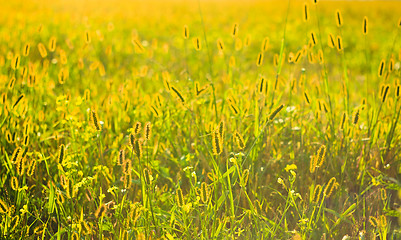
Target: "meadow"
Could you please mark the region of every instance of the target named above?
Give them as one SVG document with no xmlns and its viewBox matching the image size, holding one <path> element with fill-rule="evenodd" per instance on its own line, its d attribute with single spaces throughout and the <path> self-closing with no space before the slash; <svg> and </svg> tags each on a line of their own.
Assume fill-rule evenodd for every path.
<svg viewBox="0 0 401 240">
<path fill-rule="evenodd" d="M 303 1 L 155 0 L 84 0 L 55 0 L 3 1 L 0 5 L 0 239 L 335 239 L 400 239 L 401 157 L 400 95 L 401 61 L 401 3 L 396 1 L 343 1 L 307 0 Z"/>
</svg>

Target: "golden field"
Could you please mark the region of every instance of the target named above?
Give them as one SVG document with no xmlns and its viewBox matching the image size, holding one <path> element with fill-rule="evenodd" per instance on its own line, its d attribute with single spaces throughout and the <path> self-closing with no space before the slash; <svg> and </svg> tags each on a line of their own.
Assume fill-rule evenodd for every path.
<svg viewBox="0 0 401 240">
<path fill-rule="evenodd" d="M 197 0 L 39 1 L 4 1 L 0 2 L 0 201 L 0 239 L 353 239 L 397 239 L 401 237 L 399 229 L 401 186 L 400 82 L 401 74 L 401 5 L 396 1 L 259 1 Z"/>
</svg>

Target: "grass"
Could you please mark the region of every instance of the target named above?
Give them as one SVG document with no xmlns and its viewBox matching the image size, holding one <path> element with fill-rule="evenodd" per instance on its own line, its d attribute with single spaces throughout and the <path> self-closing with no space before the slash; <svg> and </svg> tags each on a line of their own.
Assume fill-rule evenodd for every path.
<svg viewBox="0 0 401 240">
<path fill-rule="evenodd" d="M 399 121 L 400 116 L 401 8 L 396 1 L 343 2 L 319 1 L 224 1 L 127 1 L 17 1 L 3 2 L 0 11 L 0 152 L 0 238 L 9 239 L 363 239 L 399 239 L 401 139 Z"/>
</svg>

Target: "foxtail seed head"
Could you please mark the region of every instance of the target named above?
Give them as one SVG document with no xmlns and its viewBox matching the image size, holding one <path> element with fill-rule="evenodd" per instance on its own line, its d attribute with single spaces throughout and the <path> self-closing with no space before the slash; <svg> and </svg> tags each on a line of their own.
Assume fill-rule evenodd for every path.
<svg viewBox="0 0 401 240">
<path fill-rule="evenodd" d="M 30 49 L 30 45 L 28 42 L 27 44 L 25 44 L 23 53 L 23 57 L 24 55 L 25 57 L 29 55 Z"/>
<path fill-rule="evenodd" d="M 313 45 L 311 46 L 315 46 L 317 44 L 317 40 L 316 35 L 314 32 L 311 32 L 310 35 L 310 39 Z"/>
<path fill-rule="evenodd" d="M 150 140 L 151 134 L 152 126 L 150 122 L 147 122 L 145 126 L 145 130 L 144 137 L 147 141 Z"/>
<path fill-rule="evenodd" d="M 218 39 L 217 42 L 217 47 L 220 52 L 223 52 L 225 47 L 224 48 L 224 44 L 222 40 L 220 39 Z"/>
<path fill-rule="evenodd" d="M 342 37 L 341 36 L 337 36 L 337 45 L 336 46 L 338 51 L 342 51 L 343 47 L 342 41 Z"/>
<path fill-rule="evenodd" d="M 322 189 L 321 185 L 316 185 L 314 190 L 312 198 L 312 202 L 317 203 L 319 202 Z"/>
<path fill-rule="evenodd" d="M 337 10 L 336 13 L 336 21 L 337 27 L 341 27 L 343 22 L 342 21 L 342 16 L 340 10 Z"/>
<path fill-rule="evenodd" d="M 13 153 L 11 158 L 11 162 L 15 164 L 19 162 L 21 160 L 23 152 L 22 153 L 22 149 L 23 148 L 19 147 L 15 149 Z"/>
<path fill-rule="evenodd" d="M 98 115 L 97 114 L 95 110 L 91 110 L 90 115 L 90 119 L 92 124 L 95 128 L 97 131 L 101 131 L 102 129 L 102 127 L 99 121 Z"/>
<path fill-rule="evenodd" d="M 183 37 L 184 39 L 188 39 L 189 37 L 189 29 L 187 25 L 184 25 L 183 30 Z"/>
<path fill-rule="evenodd" d="M 39 43 L 38 45 L 38 49 L 40 54 L 42 58 L 45 58 L 47 55 L 47 51 L 43 43 Z"/>
<path fill-rule="evenodd" d="M 270 114 L 269 119 L 271 122 L 279 112 L 283 109 L 284 105 L 285 104 L 282 104 L 278 107 Z"/>
<path fill-rule="evenodd" d="M 368 18 L 365 16 L 363 20 L 362 31 L 363 29 L 363 34 L 366 35 L 368 34 Z"/>
<path fill-rule="evenodd" d="M 316 167 L 321 167 L 323 164 L 325 158 L 326 152 L 326 146 L 324 145 L 322 145 L 319 149 L 317 153 L 317 160 Z"/>
<path fill-rule="evenodd" d="M 64 144 L 62 144 L 59 149 L 58 163 L 62 164 L 63 160 L 64 162 L 65 156 L 65 148 Z"/>
<path fill-rule="evenodd" d="M 49 41 L 49 50 L 50 52 L 54 52 L 56 48 L 56 37 L 51 37 Z"/>
<path fill-rule="evenodd" d="M 337 186 L 336 178 L 334 177 L 332 177 L 327 184 L 325 189 L 324 190 L 324 196 L 326 197 L 330 197 L 333 191 Z"/>
<path fill-rule="evenodd" d="M 303 17 L 304 22 L 307 22 L 309 17 L 308 4 L 306 3 L 304 3 L 304 15 L 303 13 L 304 19 Z"/>
<path fill-rule="evenodd" d="M 125 161 L 125 153 L 124 149 L 121 149 L 119 152 L 118 159 L 118 163 L 116 164 L 120 165 L 124 165 L 123 164 Z"/>
<path fill-rule="evenodd" d="M 234 23 L 233 25 L 232 32 L 232 37 L 236 37 L 238 34 L 238 23 Z"/>
<path fill-rule="evenodd" d="M 131 173 L 132 163 L 130 159 L 126 159 L 123 163 L 122 165 L 123 167 L 123 172 L 126 176 L 127 175 Z"/>
<path fill-rule="evenodd" d="M 385 68 L 385 59 L 382 59 L 379 66 L 378 72 L 378 76 L 381 77 L 383 76 Z"/>
<path fill-rule="evenodd" d="M 304 91 L 304 95 L 305 101 L 309 106 L 310 103 L 310 99 L 308 94 L 307 91 Z"/>
<path fill-rule="evenodd" d="M 136 157 L 141 158 L 142 154 L 142 140 L 138 139 L 135 139 L 133 147 L 134 153 L 138 156 Z"/>
<path fill-rule="evenodd" d="M 28 176 L 32 176 L 34 174 L 36 167 L 36 160 L 31 160 L 31 161 L 28 166 L 27 173 Z"/>
<path fill-rule="evenodd" d="M 269 38 L 267 37 L 265 37 L 263 41 L 261 46 L 261 50 L 262 52 L 266 52 L 268 50 L 269 42 Z"/>
<path fill-rule="evenodd" d="M 11 66 L 13 70 L 17 70 L 19 68 L 20 64 L 21 58 L 19 54 L 16 54 L 13 59 L 11 63 Z"/>
<path fill-rule="evenodd" d="M 382 95 L 382 100 L 381 98 L 382 103 L 384 103 L 388 94 L 390 86 L 388 85 L 386 85 L 384 91 Z"/>
<path fill-rule="evenodd" d="M 17 177 L 13 176 L 11 179 L 11 188 L 15 191 L 17 191 L 19 187 L 18 181 Z"/>
<path fill-rule="evenodd" d="M 235 138 L 238 148 L 241 150 L 245 148 L 245 143 L 242 136 L 241 135 L 237 130 L 235 133 Z"/>
<path fill-rule="evenodd" d="M 212 140 L 213 150 L 213 154 L 216 155 L 220 155 L 222 152 L 222 147 L 223 145 L 221 137 L 218 131 L 219 130 L 214 130 L 212 134 L 213 139 Z"/>
<path fill-rule="evenodd" d="M 354 115 L 353 122 L 354 126 L 355 125 L 358 123 L 359 119 L 359 108 Z"/>
<path fill-rule="evenodd" d="M 171 86 L 171 90 L 173 90 L 173 91 L 176 95 L 179 100 L 183 103 L 185 103 L 185 100 L 182 95 L 178 90 L 179 89 L 177 89 L 173 86 Z"/>
<path fill-rule="evenodd" d="M 204 203 L 206 203 L 207 202 L 210 195 L 209 189 L 206 183 L 204 182 L 202 182 L 200 192 L 201 201 Z"/>
<path fill-rule="evenodd" d="M 183 194 L 181 188 L 178 188 L 176 191 L 176 202 L 179 207 L 181 207 L 185 205 Z"/>
<path fill-rule="evenodd" d="M 0 213 L 3 214 L 7 213 L 9 209 L 6 203 L 1 199 L 0 200 Z"/>
<path fill-rule="evenodd" d="M 200 51 L 201 49 L 201 42 L 199 37 L 195 37 L 197 38 L 193 38 L 193 43 L 196 51 Z"/>
<path fill-rule="evenodd" d="M 263 52 L 260 52 L 258 55 L 256 63 L 256 64 L 259 68 L 263 63 L 263 59 L 264 55 Z"/>
<path fill-rule="evenodd" d="M 343 130 L 345 126 L 347 115 L 345 111 L 342 116 L 342 118 L 340 126 L 340 130 Z"/>
</svg>

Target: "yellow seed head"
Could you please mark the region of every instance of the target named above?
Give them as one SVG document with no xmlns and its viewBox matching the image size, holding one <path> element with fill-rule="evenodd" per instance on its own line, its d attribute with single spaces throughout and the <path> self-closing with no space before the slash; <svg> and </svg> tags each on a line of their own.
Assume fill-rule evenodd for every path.
<svg viewBox="0 0 401 240">
<path fill-rule="evenodd" d="M 317 158 L 316 156 L 312 156 L 310 159 L 310 167 L 309 165 L 310 169 L 309 168 L 310 172 L 310 173 L 314 173 L 316 169 L 317 165 Z"/>
<path fill-rule="evenodd" d="M 381 101 L 383 102 L 381 103 L 384 103 L 388 94 L 390 86 L 388 85 L 386 85 L 384 91 L 382 95 Z"/>
<path fill-rule="evenodd" d="M 383 76 L 385 68 L 385 59 L 382 59 L 379 66 L 378 72 L 378 76 L 381 77 Z"/>
<path fill-rule="evenodd" d="M 24 175 L 24 172 L 26 164 L 26 157 L 23 158 L 19 161 L 17 163 L 17 174 L 20 176 Z"/>
<path fill-rule="evenodd" d="M 342 116 L 342 118 L 340 126 L 340 130 L 343 130 L 344 129 L 347 117 L 347 115 L 345 111 Z"/>
<path fill-rule="evenodd" d="M 127 175 L 131 173 L 132 166 L 132 163 L 130 159 L 126 159 L 123 163 L 122 165 L 123 167 L 123 172 L 126 176 Z"/>
<path fill-rule="evenodd" d="M 359 108 L 355 113 L 353 119 L 353 124 L 356 125 L 358 123 L 359 119 Z"/>
<path fill-rule="evenodd" d="M 118 160 L 117 164 L 119 165 L 123 165 L 123 164 L 125 161 L 125 153 L 124 149 L 122 149 L 119 151 Z"/>
<path fill-rule="evenodd" d="M 125 189 L 129 189 L 131 187 L 132 183 L 132 175 L 130 172 L 129 174 L 125 174 L 123 177 L 124 187 Z"/>
<path fill-rule="evenodd" d="M 21 58 L 19 54 L 16 54 L 13 59 L 11 63 L 11 66 L 13 70 L 17 70 L 18 69 L 20 65 L 20 60 L 21 62 L 20 58 Z"/>
<path fill-rule="evenodd" d="M 368 34 L 368 18 L 365 16 L 363 20 L 362 31 L 363 29 L 363 34 L 366 35 Z"/>
<path fill-rule="evenodd" d="M 278 107 L 270 114 L 269 119 L 271 122 L 279 112 L 283 109 L 284 105 L 285 104 L 282 104 Z"/>
<path fill-rule="evenodd" d="M 337 36 L 337 45 L 336 46 L 338 51 L 342 51 L 343 47 L 342 41 L 342 37 L 341 36 Z"/>
<path fill-rule="evenodd" d="M 307 92 L 308 91 L 304 91 L 304 95 L 305 101 L 309 106 L 310 103 L 310 98 Z"/>
<path fill-rule="evenodd" d="M 17 191 L 19 187 L 18 181 L 17 177 L 13 176 L 11 179 L 11 188 L 15 191 Z"/>
<path fill-rule="evenodd" d="M 183 30 L 183 37 L 184 39 L 188 39 L 189 37 L 189 29 L 187 25 L 184 25 Z"/>
<path fill-rule="evenodd" d="M 150 140 L 152 127 L 150 122 L 147 122 L 145 126 L 145 130 L 144 137 L 147 141 Z"/>
<path fill-rule="evenodd" d="M 265 90 L 267 94 L 267 91 L 268 83 L 264 76 L 260 76 L 259 81 L 259 83 L 257 87 L 257 91 L 261 94 L 265 93 Z"/>
<path fill-rule="evenodd" d="M 302 58 L 302 50 L 299 50 L 296 54 L 294 58 L 293 62 L 298 63 L 299 63 Z"/>
<path fill-rule="evenodd" d="M 217 47 L 220 52 L 223 52 L 225 47 L 224 48 L 224 44 L 222 40 L 220 39 L 218 39 L 217 42 Z"/>
<path fill-rule="evenodd" d="M 65 158 L 65 148 L 64 144 L 62 144 L 59 149 L 59 152 L 58 161 L 61 165 L 62 164 Z"/>
<path fill-rule="evenodd" d="M 310 39 L 313 47 L 314 46 L 318 43 L 317 42 L 316 34 L 313 32 L 310 33 Z"/>
<path fill-rule="evenodd" d="M 321 185 L 316 185 L 314 190 L 312 198 L 312 202 L 317 203 L 319 202 L 322 189 Z"/>
<path fill-rule="evenodd" d="M 4 214 L 8 212 L 9 209 L 6 203 L 1 199 L 0 200 L 0 214 Z"/>
<path fill-rule="evenodd" d="M 259 68 L 263 63 L 263 59 L 264 55 L 263 52 L 260 52 L 258 55 L 256 63 L 256 64 Z"/>
<path fill-rule="evenodd" d="M 327 184 L 325 189 L 324 190 L 324 196 L 326 197 L 330 197 L 333 191 L 337 186 L 336 178 L 334 177 L 332 177 Z"/>
<path fill-rule="evenodd" d="M 138 156 L 136 157 L 141 158 L 142 154 L 142 140 L 138 139 L 135 139 L 133 147 L 134 153 Z"/>
<path fill-rule="evenodd" d="M 49 50 L 50 52 L 54 52 L 56 48 L 56 37 L 51 37 L 49 41 Z"/>
<path fill-rule="evenodd" d="M 304 15 L 303 13 L 304 19 L 303 17 L 304 22 L 307 22 L 309 17 L 308 4 L 306 3 L 304 3 Z"/>
<path fill-rule="evenodd" d="M 201 47 L 201 42 L 199 37 L 195 37 L 194 39 L 193 37 L 193 43 L 196 51 L 200 51 L 202 46 Z"/>
<path fill-rule="evenodd" d="M 58 80 L 60 84 L 64 84 L 69 75 L 69 73 L 68 69 L 64 68 L 62 68 L 59 73 L 58 76 Z"/>
<path fill-rule="evenodd" d="M 265 37 L 263 41 L 261 46 L 261 50 L 262 52 L 266 52 L 268 50 L 269 44 L 269 38 L 267 37 Z"/>
<path fill-rule="evenodd" d="M 234 23 L 233 25 L 232 32 L 232 37 L 237 37 L 238 35 L 238 23 Z"/>
<path fill-rule="evenodd" d="M 134 130 L 135 135 L 138 135 L 140 133 L 141 129 L 141 122 L 137 121 L 135 125 Z"/>
<path fill-rule="evenodd" d="M 245 143 L 243 139 L 243 138 L 240 133 L 236 131 L 234 135 L 235 137 L 236 142 L 239 149 L 241 150 L 245 148 Z"/>
<path fill-rule="evenodd" d="M 279 59 L 279 55 L 277 54 L 274 55 L 273 63 L 276 68 L 278 65 Z"/>
<path fill-rule="evenodd" d="M 326 151 L 326 146 L 324 145 L 322 145 L 319 149 L 317 153 L 317 160 L 316 167 L 320 167 L 322 166 L 325 159 Z"/>
<path fill-rule="evenodd" d="M 222 139 L 224 139 L 225 127 L 225 123 L 222 119 L 222 122 L 221 120 L 218 126 L 218 130 L 217 128 L 219 134 Z"/>
<path fill-rule="evenodd" d="M 34 174 L 36 167 L 36 160 L 32 160 L 29 164 L 28 166 L 27 173 L 28 176 L 32 176 Z"/>
<path fill-rule="evenodd" d="M 23 57 L 24 55 L 25 57 L 29 55 L 30 49 L 30 45 L 28 42 L 27 44 L 25 44 L 23 53 Z"/>
<path fill-rule="evenodd" d="M 183 103 L 185 103 L 185 100 L 182 95 L 179 91 L 178 89 L 173 86 L 171 86 L 171 90 L 173 90 L 173 91 L 176 95 L 179 100 Z"/>
<path fill-rule="evenodd" d="M 176 202 L 179 207 L 183 207 L 181 206 L 185 205 L 185 203 L 183 195 L 181 188 L 178 188 L 176 191 Z"/>
<path fill-rule="evenodd" d="M 222 147 L 223 145 L 221 137 L 218 131 L 219 130 L 215 130 L 212 135 L 213 139 L 212 140 L 213 150 L 213 154 L 216 155 L 220 155 L 222 152 Z"/>
<path fill-rule="evenodd" d="M 389 70 L 387 70 L 391 73 L 394 69 L 394 65 L 395 63 L 394 58 L 391 58 L 389 62 Z"/>
<path fill-rule="evenodd" d="M 45 58 L 47 55 L 47 51 L 43 43 L 39 43 L 38 45 L 38 49 L 40 54 L 42 58 Z"/>
<path fill-rule="evenodd" d="M 11 160 L 12 163 L 17 164 L 21 159 L 23 154 L 22 149 L 23 148 L 19 147 L 15 149 L 12 155 Z"/>
<path fill-rule="evenodd" d="M 210 195 L 209 189 L 206 183 L 204 182 L 202 182 L 200 192 L 201 201 L 204 203 L 206 203 L 207 202 Z"/>
<path fill-rule="evenodd" d="M 94 128 L 98 131 L 101 131 L 102 129 L 102 127 L 99 121 L 98 115 L 97 114 L 95 110 L 91 110 L 90 117 L 91 123 Z"/>
<path fill-rule="evenodd" d="M 23 98 L 24 100 L 25 94 L 21 94 L 18 98 L 14 104 L 12 108 L 14 109 L 18 104 L 19 103 L 20 103 Z"/>
<path fill-rule="evenodd" d="M 85 43 L 87 44 L 91 43 L 91 38 L 90 33 L 87 29 L 87 31 L 85 31 Z"/>
<path fill-rule="evenodd" d="M 341 27 L 343 22 L 342 20 L 342 16 L 340 10 L 336 10 L 336 21 L 337 27 Z"/>
</svg>

